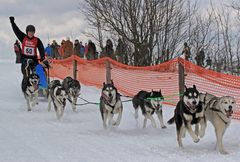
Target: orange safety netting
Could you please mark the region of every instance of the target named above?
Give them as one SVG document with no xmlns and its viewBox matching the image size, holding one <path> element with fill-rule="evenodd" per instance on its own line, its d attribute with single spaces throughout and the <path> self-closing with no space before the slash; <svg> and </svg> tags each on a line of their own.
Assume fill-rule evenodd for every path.
<svg viewBox="0 0 240 162">
<path fill-rule="evenodd" d="M 54 60 L 51 66 L 54 67 L 50 69 L 50 76 L 58 78 L 63 79 L 67 76 L 73 76 L 73 61 L 76 60 L 77 62 L 77 78 L 82 84 L 90 86 L 94 86 L 101 88 L 103 84 L 106 80 L 106 66 L 105 62 L 109 61 L 111 65 L 111 77 L 114 83 L 114 84 L 121 93 L 128 96 L 133 96 L 141 90 L 151 91 L 152 90 L 161 90 L 167 104 L 175 105 L 179 99 L 179 80 L 178 63 L 181 63 L 185 68 L 185 84 L 191 87 L 194 83 L 200 92 L 207 92 L 214 95 L 219 96 L 225 96 L 227 95 L 235 97 L 237 104 L 237 109 L 232 116 L 236 119 L 240 119 L 240 95 L 239 91 L 240 85 L 240 77 L 224 74 L 218 73 L 211 70 L 207 70 L 184 60 L 180 58 L 177 58 L 161 64 L 153 66 L 141 67 L 131 66 L 122 64 L 109 58 L 100 58 L 102 59 L 87 61 L 89 60 L 84 60 L 76 56 L 72 56 L 68 58 L 63 60 Z"/>
</svg>

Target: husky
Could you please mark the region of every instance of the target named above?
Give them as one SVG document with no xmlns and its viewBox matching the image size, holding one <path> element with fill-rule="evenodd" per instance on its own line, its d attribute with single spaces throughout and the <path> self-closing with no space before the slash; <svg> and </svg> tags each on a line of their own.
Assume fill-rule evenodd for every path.
<svg viewBox="0 0 240 162">
<path fill-rule="evenodd" d="M 229 96 L 217 97 L 211 94 L 207 93 L 205 94 L 200 94 L 200 99 L 203 103 L 203 107 L 204 105 L 206 119 L 211 122 L 215 129 L 216 141 L 217 139 L 216 146 L 216 150 L 222 154 L 228 154 L 227 150 L 226 152 L 223 145 L 223 136 L 226 130 L 229 126 L 231 122 L 232 114 L 235 109 L 236 105 L 236 102 L 234 98 Z"/>
<path fill-rule="evenodd" d="M 195 85 L 193 85 L 193 88 L 187 88 L 185 85 L 185 91 L 182 97 L 179 102 L 178 102 L 174 112 L 174 116 L 168 121 L 168 124 L 171 124 L 175 122 L 176 126 L 177 134 L 177 138 L 178 144 L 180 148 L 183 147 L 182 140 L 185 136 L 186 129 L 190 135 L 195 143 L 199 142 L 199 136 L 202 138 L 204 135 L 205 126 L 206 119 L 205 121 L 204 111 L 199 95 L 199 91 L 197 90 Z M 192 125 L 195 124 L 195 133 L 193 130 L 191 125 Z M 201 127 L 200 132 L 199 129 L 199 124 Z"/>
<path fill-rule="evenodd" d="M 54 80 L 50 82 L 49 87 L 48 105 L 48 110 L 50 113 L 51 107 L 51 102 L 53 103 L 57 118 L 58 119 L 59 119 L 63 116 L 65 105 L 66 107 L 66 103 L 67 95 L 64 89 L 63 89 L 61 84 L 59 80 Z"/>
<path fill-rule="evenodd" d="M 22 75 L 23 73 L 23 78 L 27 78 L 29 75 L 35 73 L 35 64 L 33 59 L 24 59 L 21 67 Z"/>
<path fill-rule="evenodd" d="M 151 92 L 143 91 L 143 90 L 139 92 L 133 97 L 132 103 L 135 110 L 135 117 L 137 120 L 138 116 L 138 111 L 140 106 L 142 113 L 144 117 L 143 128 L 146 128 L 147 120 L 147 119 L 151 120 L 151 123 L 154 128 L 156 128 L 156 123 L 152 115 L 154 114 L 154 112 L 156 113 L 158 117 L 160 122 L 161 128 L 166 128 L 166 126 L 164 125 L 162 113 L 162 104 L 164 100 L 164 98 L 162 95 L 161 90 L 159 91 L 154 91 L 152 90 Z"/>
<path fill-rule="evenodd" d="M 77 112 L 76 111 L 76 107 L 77 99 L 80 94 L 81 87 L 79 81 L 70 77 L 66 77 L 63 81 L 62 83 L 62 87 L 63 87 L 67 95 L 68 95 L 68 99 L 71 103 L 73 111 Z"/>
<path fill-rule="evenodd" d="M 122 102 L 120 98 L 120 94 L 118 93 L 117 89 L 114 85 L 113 81 L 111 81 L 111 83 L 106 84 L 104 81 L 103 85 L 102 92 L 100 99 L 100 111 L 103 122 L 103 127 L 106 129 L 108 127 L 117 126 L 119 126 L 122 116 L 123 109 Z M 115 122 L 113 119 L 113 118 L 114 114 L 119 114 Z M 107 119 L 108 121 L 108 126 L 107 125 Z"/>
<path fill-rule="evenodd" d="M 31 111 L 33 106 L 34 107 L 37 103 L 38 105 L 38 96 L 39 82 L 40 80 L 38 75 L 36 74 L 30 74 L 30 75 L 22 80 L 22 91 L 27 102 L 28 110 L 29 111 Z"/>
</svg>

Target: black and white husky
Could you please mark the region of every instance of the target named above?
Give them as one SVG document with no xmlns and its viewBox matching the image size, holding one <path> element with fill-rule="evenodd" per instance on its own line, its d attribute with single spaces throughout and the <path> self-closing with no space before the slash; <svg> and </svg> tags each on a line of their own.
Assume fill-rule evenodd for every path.
<svg viewBox="0 0 240 162">
<path fill-rule="evenodd" d="M 66 92 L 68 96 L 68 99 L 71 103 L 73 111 L 76 111 L 76 107 L 77 99 L 80 94 L 81 87 L 79 81 L 70 77 L 67 77 L 63 80 L 62 85 L 62 86 Z"/>
<path fill-rule="evenodd" d="M 105 81 L 103 84 L 102 93 L 100 99 L 100 109 L 101 115 L 103 122 L 103 127 L 105 128 L 114 126 L 118 126 L 120 123 L 122 116 L 123 107 L 122 104 L 120 97 L 120 95 L 117 90 L 112 81 L 110 82 L 112 83 L 105 84 Z M 113 118 L 114 114 L 119 114 L 115 122 L 113 119 Z M 107 119 L 108 121 L 108 127 L 107 124 Z"/>
<path fill-rule="evenodd" d="M 37 103 L 38 105 L 38 96 L 39 82 L 40 80 L 38 75 L 36 74 L 31 74 L 29 75 L 25 78 L 23 78 L 22 83 L 22 91 L 27 102 L 28 110 L 29 111 L 31 111 L 33 106 L 34 107 Z"/>
<path fill-rule="evenodd" d="M 59 80 L 54 80 L 50 82 L 49 87 L 48 105 L 48 111 L 52 110 L 51 109 L 51 102 L 53 103 L 57 118 L 59 119 L 63 116 L 65 105 L 66 107 L 66 103 L 67 95 L 61 84 Z"/>
<path fill-rule="evenodd" d="M 163 96 L 162 95 L 161 90 L 159 91 L 154 91 L 152 90 L 151 92 L 143 91 L 138 92 L 134 97 L 132 101 L 134 109 L 135 109 L 135 118 L 138 118 L 138 110 L 140 106 L 142 113 L 145 118 L 144 119 L 143 128 L 145 128 L 147 123 L 147 119 L 151 120 L 151 123 L 154 128 L 156 128 L 156 123 L 152 115 L 154 114 L 154 112 L 156 113 L 158 117 L 160 122 L 161 128 L 166 128 L 166 126 L 164 125 L 162 113 L 162 104 L 164 100 Z"/>
<path fill-rule="evenodd" d="M 198 136 L 203 137 L 206 124 L 205 126 L 205 121 L 204 110 L 202 106 L 202 102 L 200 102 L 199 95 L 199 91 L 197 90 L 195 85 L 193 85 L 193 88 L 187 88 L 185 85 L 185 91 L 183 95 L 181 100 L 178 103 L 174 112 L 174 116 L 167 122 L 171 125 L 174 121 L 176 123 L 177 137 L 177 139 L 179 147 L 183 147 L 182 140 L 185 136 L 185 135 L 186 129 L 190 135 L 195 143 L 199 142 L 199 140 L 200 140 Z M 195 124 L 195 133 L 193 130 L 191 125 L 192 125 Z M 201 126 L 200 132 L 199 130 L 199 126 Z"/>
</svg>

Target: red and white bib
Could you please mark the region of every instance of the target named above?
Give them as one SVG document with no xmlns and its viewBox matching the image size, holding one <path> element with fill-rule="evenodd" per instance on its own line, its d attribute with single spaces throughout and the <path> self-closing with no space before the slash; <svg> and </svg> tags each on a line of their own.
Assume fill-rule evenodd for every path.
<svg viewBox="0 0 240 162">
<path fill-rule="evenodd" d="M 22 54 L 28 56 L 37 56 L 37 43 L 38 41 L 36 37 L 32 38 L 34 39 L 29 39 L 27 36 L 23 39 L 22 46 Z"/>
</svg>

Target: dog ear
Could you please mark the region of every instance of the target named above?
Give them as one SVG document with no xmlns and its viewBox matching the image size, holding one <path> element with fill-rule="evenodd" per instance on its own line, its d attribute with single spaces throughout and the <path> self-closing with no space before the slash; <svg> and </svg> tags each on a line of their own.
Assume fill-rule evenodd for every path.
<svg viewBox="0 0 240 162">
<path fill-rule="evenodd" d="M 159 91 L 161 94 L 161 89 Z"/>
<path fill-rule="evenodd" d="M 185 85 L 184 87 L 184 91 L 186 91 L 187 90 L 187 86 Z"/>
<path fill-rule="evenodd" d="M 105 82 L 103 82 L 103 86 L 105 86 Z"/>
<path fill-rule="evenodd" d="M 111 80 L 111 84 L 114 85 L 113 80 Z"/>
<path fill-rule="evenodd" d="M 153 92 L 153 88 L 150 94 L 150 96 L 152 96 L 154 91 Z"/>
<path fill-rule="evenodd" d="M 196 91 L 196 86 L 194 85 L 193 86 L 193 87 Z"/>
</svg>

